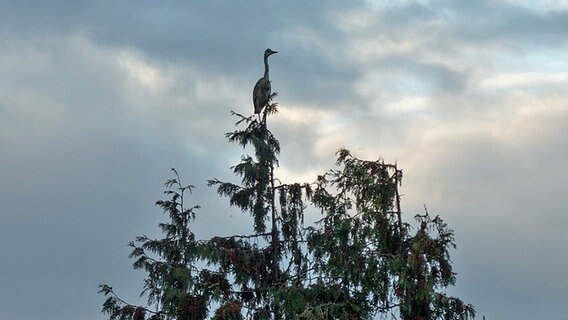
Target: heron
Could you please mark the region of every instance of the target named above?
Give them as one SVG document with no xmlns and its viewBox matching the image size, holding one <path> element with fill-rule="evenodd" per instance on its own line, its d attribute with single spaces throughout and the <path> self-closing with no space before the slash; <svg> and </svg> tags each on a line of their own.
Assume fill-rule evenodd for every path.
<svg viewBox="0 0 568 320">
<path fill-rule="evenodd" d="M 264 51 L 264 65 L 265 67 L 264 76 L 257 81 L 253 90 L 253 94 L 254 114 L 260 114 L 262 110 L 268 103 L 270 99 L 271 91 L 271 84 L 269 78 L 269 72 L 268 57 L 273 54 L 278 53 L 277 51 L 274 51 L 269 48 Z"/>
</svg>

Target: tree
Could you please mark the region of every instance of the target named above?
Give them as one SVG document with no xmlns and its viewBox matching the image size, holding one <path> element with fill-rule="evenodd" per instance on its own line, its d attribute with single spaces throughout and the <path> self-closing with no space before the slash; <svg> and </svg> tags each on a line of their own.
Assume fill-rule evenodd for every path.
<svg viewBox="0 0 568 320">
<path fill-rule="evenodd" d="M 285 184 L 275 177 L 274 170 L 278 163 L 280 144 L 267 126 L 267 117 L 277 112 L 277 103 L 271 103 L 265 109 L 260 121 L 232 112 L 238 118 L 237 125 L 246 127 L 227 134 L 228 140 L 245 148 L 252 147 L 254 154 L 242 156 L 241 161 L 231 168 L 241 180 L 239 184 L 212 179 L 207 183 L 222 196 L 228 197 L 230 203 L 253 217 L 254 234 L 218 236 L 205 240 L 197 240 L 190 227 L 200 206 L 186 207 L 186 196 L 194 187 L 182 185 L 178 172 L 174 170 L 175 178 L 166 182 L 168 199 L 156 202 L 169 217 L 169 222 L 159 224 L 165 238 L 154 240 L 142 235 L 131 243 L 134 269 L 143 269 L 148 273 L 142 294 L 148 297 L 148 307 L 131 305 L 116 295 L 112 287 L 102 284 L 99 291 L 108 297 L 102 309 L 111 319 L 206 319 L 213 307 L 212 319 L 370 319 L 383 315 L 395 315 L 404 320 L 427 319 L 469 319 L 475 317 L 474 309 L 457 298 L 446 296 L 441 290 L 455 283 L 456 277 L 451 265 L 449 250 L 455 247 L 453 233 L 438 215 L 432 218 L 427 212 L 415 217 L 419 226 L 414 229 L 402 219 L 398 189 L 402 179 L 402 171 L 395 165 L 358 159 L 345 149 L 338 150 L 337 164 L 339 168 L 318 176 L 315 182 Z M 304 226 L 304 211 L 309 205 L 319 209 L 323 217 L 314 225 Z"/>
<path fill-rule="evenodd" d="M 320 228 L 308 227 L 308 246 L 313 253 L 314 274 L 322 288 L 314 287 L 326 291 L 326 298 L 316 297 L 308 317 L 313 318 L 316 313 L 332 314 L 332 318 L 360 319 L 397 309 L 401 318 L 405 320 L 426 319 L 464 319 L 473 318 L 475 314 L 473 306 L 464 304 L 461 300 L 444 295 L 439 290 L 455 283 L 456 278 L 451 266 L 449 249 L 455 248 L 453 233 L 438 215 L 432 219 L 427 211 L 422 215 L 415 216 L 419 226 L 413 235 L 411 225 L 402 221 L 398 188 L 402 180 L 402 172 L 396 165 L 386 164 L 382 161 L 366 161 L 354 158 L 348 150 L 343 149 L 338 152 L 337 164 L 343 169 L 333 170 L 318 178 L 312 201 L 324 214 Z"/>
</svg>

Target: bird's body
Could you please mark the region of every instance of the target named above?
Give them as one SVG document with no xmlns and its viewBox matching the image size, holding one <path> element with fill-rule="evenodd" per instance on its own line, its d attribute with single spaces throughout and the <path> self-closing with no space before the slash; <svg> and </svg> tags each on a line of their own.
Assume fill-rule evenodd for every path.
<svg viewBox="0 0 568 320">
<path fill-rule="evenodd" d="M 273 54 L 278 52 L 272 50 L 269 48 L 265 50 L 264 57 L 264 65 L 265 67 L 264 76 L 257 81 L 254 87 L 253 91 L 253 95 L 254 113 L 257 114 L 261 113 L 262 109 L 267 105 L 270 99 L 271 91 L 271 84 L 269 78 L 269 72 L 268 57 Z"/>
<path fill-rule="evenodd" d="M 256 114 L 260 114 L 263 108 L 268 102 L 271 92 L 271 85 L 268 77 L 263 77 L 258 80 L 253 90 L 254 113 Z"/>
</svg>

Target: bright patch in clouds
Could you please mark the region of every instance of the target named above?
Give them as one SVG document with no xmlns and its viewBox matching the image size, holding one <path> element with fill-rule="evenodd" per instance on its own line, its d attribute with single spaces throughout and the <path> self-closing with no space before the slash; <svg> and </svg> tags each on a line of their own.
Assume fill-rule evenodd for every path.
<svg viewBox="0 0 568 320">
<path fill-rule="evenodd" d="M 289 105 L 284 106 L 286 107 L 280 107 L 279 112 L 277 117 L 277 121 L 283 124 L 291 125 L 298 124 L 304 124 L 325 123 L 329 122 L 333 117 L 332 113 L 321 110 L 305 107 L 300 106 L 296 107 Z"/>
<path fill-rule="evenodd" d="M 563 10 L 568 8 L 568 0 L 504 0 L 507 2 L 514 4 L 521 5 L 529 9 L 537 10 L 545 12 L 552 10 Z"/>
<path fill-rule="evenodd" d="M 565 87 L 568 86 L 568 73 L 558 73 L 554 74 L 544 73 L 511 73 L 509 74 L 502 74 L 491 77 L 482 81 L 481 85 L 486 88 L 506 89 L 522 87 L 542 87 L 557 86 L 561 85 Z"/>
<path fill-rule="evenodd" d="M 400 100 L 396 101 L 385 106 L 384 110 L 394 113 L 398 113 L 419 112 L 425 110 L 428 106 L 428 99 L 424 97 L 410 97 L 408 98 L 404 98 Z"/>
<path fill-rule="evenodd" d="M 167 85 L 166 76 L 160 69 L 149 64 L 146 60 L 142 58 L 140 54 L 136 54 L 132 52 L 124 52 L 118 59 L 118 65 L 123 68 L 128 75 L 141 89 L 146 90 L 153 94 L 157 94 L 162 93 Z"/>
</svg>

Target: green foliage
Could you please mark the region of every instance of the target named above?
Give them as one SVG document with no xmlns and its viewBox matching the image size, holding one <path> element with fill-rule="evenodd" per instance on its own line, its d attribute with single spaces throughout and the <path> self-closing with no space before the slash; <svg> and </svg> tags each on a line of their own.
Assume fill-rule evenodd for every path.
<svg viewBox="0 0 568 320">
<path fill-rule="evenodd" d="M 239 302 L 235 301 L 229 301 L 224 304 L 218 309 L 216 310 L 213 320 L 235 320 L 244 319 L 241 313 L 242 306 Z"/>
<path fill-rule="evenodd" d="M 314 182 L 283 184 L 274 175 L 274 168 L 278 165 L 279 143 L 267 126 L 267 116 L 277 111 L 274 103 L 266 107 L 260 119 L 233 113 L 244 128 L 227 134 L 229 141 L 254 151 L 253 155 L 243 155 L 239 163 L 231 168 L 241 182 L 237 183 L 212 179 L 207 182 L 221 195 L 228 198 L 231 205 L 252 216 L 254 233 L 245 235 L 218 236 L 205 240 L 197 240 L 190 227 L 200 206 L 187 207 L 184 200 L 194 187 L 182 185 L 177 171 L 173 170 L 175 178 L 167 181 L 166 199 L 155 203 L 167 214 L 169 221 L 158 225 L 165 237 L 156 240 L 141 235 L 130 243 L 134 269 L 142 269 L 147 273 L 142 294 L 148 297 L 148 308 L 131 305 L 118 297 L 109 285 L 100 285 L 100 292 L 107 297 L 102 310 L 112 319 L 205 319 L 211 314 L 213 319 L 371 319 L 381 315 L 391 315 L 405 320 L 426 319 L 472 319 L 475 315 L 474 307 L 445 294 L 443 289 L 454 284 L 457 278 L 450 261 L 450 250 L 455 248 L 454 234 L 438 215 L 432 218 L 427 212 L 415 216 L 417 227 L 413 228 L 402 219 L 398 189 L 402 181 L 402 172 L 396 165 L 358 159 L 345 149 L 337 151 L 337 168 L 318 176 Z M 315 225 L 304 226 L 304 211 L 311 206 L 320 209 L 322 217 Z"/>
<path fill-rule="evenodd" d="M 155 202 L 169 218 L 169 222 L 158 224 L 165 237 L 161 239 L 151 239 L 145 235 L 136 237 L 136 240 L 129 243 L 132 250 L 129 257 L 135 260 L 133 264 L 134 269 L 143 269 L 148 275 L 144 282 L 144 286 L 142 294 L 148 296 L 148 305 L 157 307 L 158 311 L 152 311 L 146 308 L 136 307 L 127 303 L 116 295 L 111 287 L 107 285 L 100 285 L 100 292 L 108 297 L 103 306 L 103 312 L 108 314 L 110 319 L 129 319 L 144 320 L 147 313 L 151 314 L 150 319 L 177 319 L 181 320 L 198 319 L 206 319 L 210 298 L 217 298 L 203 284 L 202 277 L 196 271 L 196 264 L 200 259 L 200 246 L 189 226 L 194 219 L 199 206 L 186 207 L 185 203 L 186 193 L 190 193 L 194 186 L 189 185 L 183 185 L 176 170 L 172 168 L 175 178 L 165 181 L 167 200 L 162 200 Z"/>
<path fill-rule="evenodd" d="M 437 291 L 455 283 L 455 274 L 452 270 L 449 249 L 455 248 L 453 231 L 449 229 L 440 217 L 431 218 L 428 213 L 416 216 L 419 227 L 413 235 L 410 225 L 403 222 L 399 206 L 398 188 L 402 179 L 402 173 L 396 165 L 386 164 L 382 161 L 365 161 L 353 157 L 348 150 L 338 150 L 338 163 L 342 170 L 332 170 L 318 178 L 312 202 L 321 209 L 324 216 L 319 223 L 320 228 L 308 228 L 308 246 L 313 254 L 312 262 L 319 282 L 336 285 L 339 299 L 353 303 L 358 307 L 347 313 L 358 318 L 367 318 L 374 314 L 388 312 L 398 309 L 399 316 L 403 319 L 464 319 L 473 318 L 475 314 L 473 307 L 456 298 L 447 297 Z M 333 316 L 342 317 L 337 310 Z"/>
</svg>

